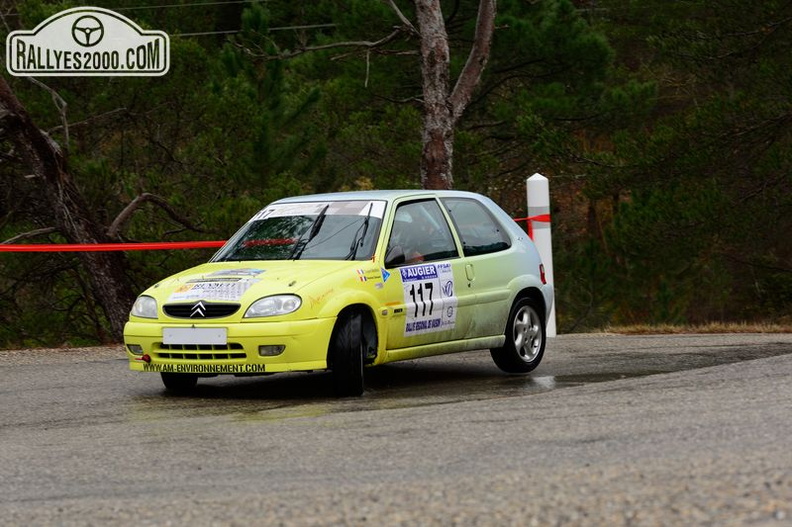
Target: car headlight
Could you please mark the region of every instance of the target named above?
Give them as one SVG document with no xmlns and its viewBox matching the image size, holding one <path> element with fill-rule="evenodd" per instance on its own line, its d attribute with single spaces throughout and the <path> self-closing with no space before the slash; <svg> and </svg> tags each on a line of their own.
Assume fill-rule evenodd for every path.
<svg viewBox="0 0 792 527">
<path fill-rule="evenodd" d="M 297 310 L 302 304 L 301 298 L 295 295 L 277 295 L 262 298 L 253 303 L 245 313 L 244 318 L 264 317 L 289 314 Z"/>
<path fill-rule="evenodd" d="M 157 318 L 157 302 L 153 297 L 142 295 L 137 298 L 131 310 L 131 315 L 144 318 Z"/>
</svg>

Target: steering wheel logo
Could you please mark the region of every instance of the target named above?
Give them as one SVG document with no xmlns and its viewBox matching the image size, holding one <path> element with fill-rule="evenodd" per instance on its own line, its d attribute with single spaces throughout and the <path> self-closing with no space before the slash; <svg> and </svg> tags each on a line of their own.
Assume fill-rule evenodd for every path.
<svg viewBox="0 0 792 527">
<path fill-rule="evenodd" d="M 84 47 L 90 47 L 94 46 L 100 42 L 104 35 L 104 27 L 100 20 L 93 16 L 87 15 L 77 19 L 72 26 L 72 36 L 77 43 Z"/>
</svg>

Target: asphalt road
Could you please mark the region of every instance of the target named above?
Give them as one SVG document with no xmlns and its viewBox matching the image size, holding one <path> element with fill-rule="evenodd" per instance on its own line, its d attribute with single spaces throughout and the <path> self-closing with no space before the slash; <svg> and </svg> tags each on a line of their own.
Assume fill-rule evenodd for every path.
<svg viewBox="0 0 792 527">
<path fill-rule="evenodd" d="M 0 351 L 0 525 L 380 525 L 792 525 L 792 334 L 653 336 L 564 335 L 552 340 L 543 364 L 530 376 L 506 376 L 498 371 L 484 351 L 395 364 L 371 371 L 363 398 L 339 400 L 330 397 L 329 379 L 322 373 L 250 378 L 202 379 L 195 397 L 177 397 L 164 394 L 158 375 L 128 372 L 120 347 L 65 350 Z"/>
</svg>

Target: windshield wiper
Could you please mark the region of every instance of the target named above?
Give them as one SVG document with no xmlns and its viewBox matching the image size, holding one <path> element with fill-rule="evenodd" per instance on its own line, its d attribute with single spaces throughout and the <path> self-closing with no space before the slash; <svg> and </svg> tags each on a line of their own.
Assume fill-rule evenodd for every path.
<svg viewBox="0 0 792 527">
<path fill-rule="evenodd" d="M 328 203 L 322 210 L 311 225 L 310 231 L 307 239 L 303 242 L 302 240 L 304 233 L 300 237 L 297 242 L 288 259 L 298 260 L 301 256 L 305 248 L 316 236 L 321 228 L 330 204 Z"/>
<path fill-rule="evenodd" d="M 363 223 L 354 236 L 353 241 L 350 247 L 350 251 L 344 260 L 354 260 L 356 256 L 358 249 L 363 245 L 365 238 L 368 229 L 373 208 L 373 202 L 371 202 L 368 212 Z"/>
</svg>

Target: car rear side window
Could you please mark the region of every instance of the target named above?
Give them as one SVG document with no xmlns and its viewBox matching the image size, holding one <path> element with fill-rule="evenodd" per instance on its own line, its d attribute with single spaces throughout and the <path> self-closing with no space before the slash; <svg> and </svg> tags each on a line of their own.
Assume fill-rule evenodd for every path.
<svg viewBox="0 0 792 527">
<path fill-rule="evenodd" d="M 450 215 L 462 242 L 465 256 L 472 256 L 497 252 L 507 249 L 511 246 L 510 239 L 502 226 L 486 208 L 483 204 L 473 199 L 459 198 L 444 198 L 442 201 Z"/>
</svg>

